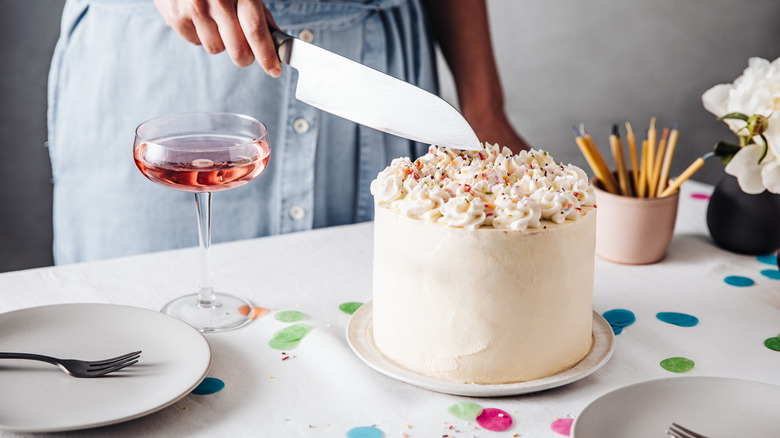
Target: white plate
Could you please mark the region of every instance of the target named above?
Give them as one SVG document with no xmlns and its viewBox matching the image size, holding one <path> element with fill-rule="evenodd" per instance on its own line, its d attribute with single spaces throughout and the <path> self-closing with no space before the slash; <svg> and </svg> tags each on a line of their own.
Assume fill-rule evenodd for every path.
<svg viewBox="0 0 780 438">
<path fill-rule="evenodd" d="M 572 428 L 572 438 L 592 438 L 610 436 L 640 438 L 657 438 L 666 436 L 664 431 L 674 422 L 705 436 L 729 437 L 776 437 L 780 435 L 780 416 L 777 411 L 780 406 L 780 386 L 739 379 L 712 377 L 674 377 L 629 385 L 605 394 L 588 405 L 576 419 Z"/>
<path fill-rule="evenodd" d="M 593 331 L 594 341 L 592 349 L 585 358 L 572 368 L 556 375 L 532 381 L 504 384 L 489 385 L 456 383 L 428 377 L 403 367 L 385 356 L 374 344 L 372 323 L 373 319 L 372 302 L 368 302 L 359 308 L 350 319 L 347 329 L 348 343 L 358 357 L 370 367 L 388 376 L 413 385 L 438 392 L 455 395 L 485 397 L 492 397 L 524 394 L 561 386 L 581 379 L 591 374 L 606 363 L 614 351 L 614 335 L 612 329 L 603 317 L 594 311 L 593 316 Z"/>
<path fill-rule="evenodd" d="M 0 360 L 0 429 L 31 432 L 65 431 L 108 425 L 140 417 L 164 408 L 188 394 L 203 380 L 211 365 L 211 350 L 205 338 L 196 330 L 184 322 L 156 311 L 134 307 L 104 304 L 62 304 L 23 309 L 0 314 L 0 351 L 39 353 L 56 357 L 92 360 L 108 358 L 142 349 L 139 363 L 113 374 L 98 378 L 74 378 L 52 365 L 36 361 Z"/>
</svg>

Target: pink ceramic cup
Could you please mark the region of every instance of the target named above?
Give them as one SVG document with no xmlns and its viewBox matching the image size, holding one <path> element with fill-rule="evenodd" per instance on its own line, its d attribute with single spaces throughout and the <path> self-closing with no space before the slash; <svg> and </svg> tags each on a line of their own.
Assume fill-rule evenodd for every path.
<svg viewBox="0 0 780 438">
<path fill-rule="evenodd" d="M 679 190 L 666 198 L 639 198 L 612 194 L 604 190 L 600 182 L 594 178 L 591 183 L 595 190 L 597 198 L 596 254 L 606 260 L 618 263 L 635 265 L 655 263 L 663 259 L 672 238 L 676 221 L 679 197 Z"/>
</svg>

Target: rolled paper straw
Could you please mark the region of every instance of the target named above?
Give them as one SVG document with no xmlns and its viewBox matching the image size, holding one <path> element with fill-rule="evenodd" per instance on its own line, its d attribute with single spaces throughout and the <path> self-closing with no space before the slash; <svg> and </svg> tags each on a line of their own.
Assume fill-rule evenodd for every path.
<svg viewBox="0 0 780 438">
<path fill-rule="evenodd" d="M 634 188 L 638 188 L 639 176 L 639 171 L 635 138 L 633 131 L 629 122 L 626 122 L 625 124 L 627 132 L 627 137 L 629 148 L 629 152 L 631 164 L 631 171 L 633 180 L 633 184 Z"/>
<path fill-rule="evenodd" d="M 647 171 L 648 197 L 653 197 L 655 194 L 655 186 L 652 177 L 654 167 L 654 161 L 655 155 L 657 134 L 655 126 L 655 117 L 652 117 L 649 126 L 647 139 L 648 143 L 648 154 L 646 163 Z"/>
<path fill-rule="evenodd" d="M 657 152 L 654 161 L 653 173 L 651 178 L 653 182 L 653 190 L 650 197 L 656 197 L 654 196 L 662 191 L 659 187 L 660 183 L 659 178 L 661 170 L 662 159 L 663 159 L 667 141 L 669 133 L 669 129 L 665 128 L 662 134 L 662 137 L 658 145 Z"/>
<path fill-rule="evenodd" d="M 668 181 L 671 163 L 672 161 L 679 135 L 679 133 L 676 122 L 672 131 L 671 131 L 659 178 L 659 191 L 664 191 L 665 188 Z"/>
<path fill-rule="evenodd" d="M 613 133 L 610 137 L 610 144 L 613 157 L 617 170 L 620 194 L 626 196 L 631 196 L 631 190 L 622 143 L 620 139 L 617 125 L 613 125 Z"/>
<path fill-rule="evenodd" d="M 701 168 L 704 163 L 705 159 L 712 155 L 708 154 L 698 158 L 673 181 L 660 195 L 659 197 L 665 197 L 670 195 L 676 191 L 680 187 L 682 183 L 689 179 L 693 174 Z"/>
<path fill-rule="evenodd" d="M 641 159 L 640 168 L 639 179 L 637 189 L 637 196 L 642 198 L 646 197 L 647 187 L 647 167 L 646 163 L 648 154 L 648 144 L 647 140 L 643 140 L 642 145 L 642 155 Z"/>
</svg>

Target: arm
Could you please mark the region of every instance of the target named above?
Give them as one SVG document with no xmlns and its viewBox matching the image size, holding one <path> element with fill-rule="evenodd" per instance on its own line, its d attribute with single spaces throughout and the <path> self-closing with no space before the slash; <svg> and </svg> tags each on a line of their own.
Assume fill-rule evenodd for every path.
<svg viewBox="0 0 780 438">
<path fill-rule="evenodd" d="M 227 50 L 228 54 L 233 62 L 240 67 L 251 65 L 255 59 L 270 76 L 277 77 L 281 74 L 281 65 L 270 32 L 278 27 L 262 0 L 154 0 L 154 4 L 166 23 L 190 43 L 203 46 L 206 51 L 213 54 Z"/>
<path fill-rule="evenodd" d="M 513 128 L 504 110 L 504 96 L 493 51 L 486 5 L 484 0 L 423 0 L 431 23 L 433 34 L 453 74 L 462 113 L 472 126 L 480 140 L 507 146 L 516 153 L 523 149 L 529 149 L 528 144 Z"/>
</svg>

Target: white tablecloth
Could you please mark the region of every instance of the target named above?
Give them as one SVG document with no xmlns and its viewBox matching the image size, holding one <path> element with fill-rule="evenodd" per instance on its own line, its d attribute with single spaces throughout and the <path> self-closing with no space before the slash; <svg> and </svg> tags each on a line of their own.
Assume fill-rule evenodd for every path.
<svg viewBox="0 0 780 438">
<path fill-rule="evenodd" d="M 616 350 L 608 363 L 592 375 L 567 386 L 531 394 L 501 398 L 470 398 L 436 393 L 394 380 L 367 367 L 349 348 L 344 334 L 350 317 L 338 309 L 340 304 L 352 301 L 366 302 L 371 299 L 372 225 L 368 223 L 213 246 L 214 282 L 218 289 L 240 293 L 271 312 L 236 331 L 205 335 L 215 355 L 209 376 L 223 380 L 226 388 L 212 395 L 188 395 L 170 407 L 137 420 L 101 428 L 68 433 L 64 436 L 271 436 L 276 437 L 345 436 L 351 428 L 373 425 L 387 437 L 495 436 L 556 437 L 550 426 L 557 418 L 576 417 L 594 398 L 625 385 L 652 379 L 677 376 L 658 365 L 661 360 L 679 355 L 695 360 L 695 367 L 684 375 L 735 377 L 780 385 L 780 353 L 764 347 L 763 340 L 780 334 L 780 281 L 761 274 L 761 270 L 778 269 L 751 256 L 736 255 L 717 248 L 710 241 L 705 222 L 707 201 L 690 196 L 694 193 L 708 194 L 712 187 L 690 181 L 683 186 L 676 234 L 663 262 L 646 266 L 623 266 L 597 259 L 594 308 L 600 313 L 617 308 L 632 310 L 637 320 L 616 337 Z M 198 253 L 194 248 L 120 259 L 0 274 L 0 312 L 47 304 L 81 302 L 114 303 L 157 309 L 169 300 L 196 289 Z M 304 322 L 313 328 L 288 360 L 267 345 L 274 333 L 287 325 L 273 318 L 275 311 L 296 310 L 308 315 Z M 513 417 L 514 425 L 504 432 L 488 431 L 449 415 L 448 407 L 463 400 L 506 411 Z M 686 328 L 663 323 L 656 318 L 656 312 L 684 312 L 700 318 L 698 326 Z M 723 281 L 730 274 L 754 279 L 754 286 L 736 288 Z M 0 405 L 13 402 L 0 396 Z M 0 436 L 18 436 L 7 431 Z"/>
</svg>

